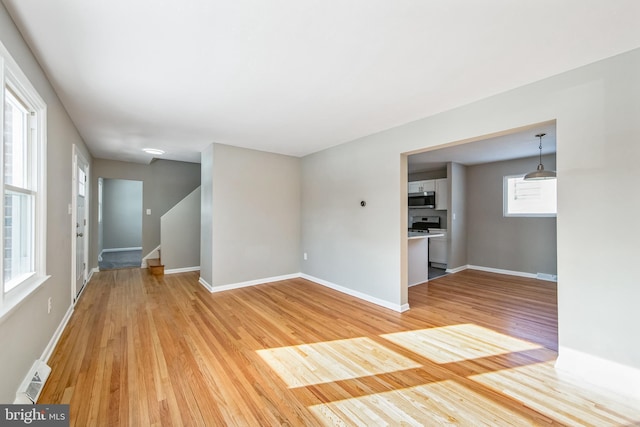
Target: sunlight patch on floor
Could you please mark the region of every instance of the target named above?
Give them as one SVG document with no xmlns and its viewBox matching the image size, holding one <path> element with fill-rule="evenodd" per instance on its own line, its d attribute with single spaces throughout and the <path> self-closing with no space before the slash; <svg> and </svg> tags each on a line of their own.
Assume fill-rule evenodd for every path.
<svg viewBox="0 0 640 427">
<path fill-rule="evenodd" d="M 620 426 L 640 425 L 640 408 L 624 405 L 615 399 L 573 383 L 563 378 L 559 378 L 554 368 L 554 362 L 546 362 L 471 376 L 469 378 L 483 385 L 519 401 L 538 412 L 567 425 L 575 425 Z"/>
<path fill-rule="evenodd" d="M 417 330 L 381 335 L 381 337 L 431 360 L 439 364 L 450 363 L 522 351 L 543 348 L 540 345 L 508 336 L 474 324 L 460 324 L 449 326 Z"/>
<path fill-rule="evenodd" d="M 300 387 L 315 384 L 325 383 L 421 367 L 419 363 L 400 355 L 368 338 L 356 338 L 277 348 L 257 350 L 258 355 L 281 377 L 290 388 Z"/>
<path fill-rule="evenodd" d="M 532 420 L 523 418 L 521 414 L 504 407 L 453 380 L 446 380 L 440 382 L 371 395 L 311 406 L 309 408 L 322 424 L 328 426 L 351 425 L 367 426 L 380 425 L 404 425 L 413 426 L 436 425 L 475 426 L 481 425 L 506 426 L 532 425 Z"/>
</svg>

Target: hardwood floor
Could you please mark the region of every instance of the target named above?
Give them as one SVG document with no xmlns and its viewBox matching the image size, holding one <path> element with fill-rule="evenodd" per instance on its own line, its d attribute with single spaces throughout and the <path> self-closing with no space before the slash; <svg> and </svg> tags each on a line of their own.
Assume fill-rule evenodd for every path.
<svg viewBox="0 0 640 427">
<path fill-rule="evenodd" d="M 197 272 L 156 277 L 141 268 L 100 272 L 90 281 L 50 361 L 52 372 L 38 403 L 70 403 L 72 426 L 248 425 L 252 426 L 299 425 L 573 425 L 616 426 L 640 424 L 640 410 L 631 403 L 589 390 L 557 377 L 553 368 L 557 346 L 556 292 L 554 283 L 471 271 L 449 275 L 409 289 L 410 311 L 400 314 L 300 279 L 211 294 L 199 285 Z"/>
</svg>

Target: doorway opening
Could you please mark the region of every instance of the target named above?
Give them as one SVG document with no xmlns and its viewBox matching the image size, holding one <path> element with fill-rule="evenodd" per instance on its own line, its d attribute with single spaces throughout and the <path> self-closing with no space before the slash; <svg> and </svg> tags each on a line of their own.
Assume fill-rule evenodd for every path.
<svg viewBox="0 0 640 427">
<path fill-rule="evenodd" d="M 98 264 L 100 271 L 124 268 L 141 268 L 142 259 L 143 181 L 105 178 L 99 177 L 98 182 Z"/>
<path fill-rule="evenodd" d="M 444 234 L 442 243 L 437 238 L 429 239 L 429 260 L 420 259 L 421 274 L 431 273 L 422 280 L 408 280 L 408 286 L 435 278 L 430 267 L 440 268 L 449 274 L 469 268 L 550 280 L 557 279 L 557 252 L 555 215 L 540 216 L 522 215 L 515 217 L 504 215 L 504 177 L 524 174 L 535 169 L 538 163 L 539 145 L 537 134 L 547 134 L 541 154 L 551 169 L 555 169 L 556 135 L 556 121 L 552 120 L 502 132 L 413 152 L 406 154 L 407 191 L 410 197 L 428 191 L 435 193 L 435 201 L 429 207 L 410 202 L 405 214 L 409 232 L 424 231 L 422 225 L 439 222 L 439 226 L 430 225 L 427 229 Z"/>
</svg>

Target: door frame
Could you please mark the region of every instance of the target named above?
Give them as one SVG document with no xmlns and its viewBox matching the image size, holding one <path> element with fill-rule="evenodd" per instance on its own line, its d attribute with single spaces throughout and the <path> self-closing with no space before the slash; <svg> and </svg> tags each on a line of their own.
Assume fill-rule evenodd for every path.
<svg viewBox="0 0 640 427">
<path fill-rule="evenodd" d="M 75 305 L 86 285 L 89 277 L 89 251 L 90 209 L 91 184 L 90 175 L 90 164 L 82 153 L 75 144 L 73 144 L 72 155 L 72 196 L 69 208 L 71 216 L 71 304 Z M 76 236 L 78 184 L 78 170 L 80 164 L 86 165 L 85 172 L 86 181 L 85 190 L 85 216 L 86 222 L 82 239 L 84 247 L 84 262 L 86 266 L 84 273 L 82 289 L 78 292 L 76 287 L 77 279 L 76 258 L 77 260 L 77 236 Z"/>
</svg>

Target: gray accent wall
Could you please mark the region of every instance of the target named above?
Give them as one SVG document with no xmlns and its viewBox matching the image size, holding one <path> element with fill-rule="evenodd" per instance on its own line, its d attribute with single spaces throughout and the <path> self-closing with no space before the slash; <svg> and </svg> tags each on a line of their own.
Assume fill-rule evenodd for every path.
<svg viewBox="0 0 640 427">
<path fill-rule="evenodd" d="M 143 183 L 139 181 L 116 179 L 103 179 L 103 214 L 102 218 L 103 236 L 103 249 L 112 249 L 142 247 L 142 225 L 143 211 L 142 207 L 143 193 Z"/>
<path fill-rule="evenodd" d="M 165 267 L 165 272 L 174 269 L 195 268 L 200 266 L 200 252 L 201 230 L 200 224 L 201 212 L 201 189 L 199 187 L 188 195 L 161 217 L 161 254 L 162 262 Z"/>
<path fill-rule="evenodd" d="M 402 165 L 403 155 L 444 144 L 468 143 L 513 130 L 524 130 L 535 124 L 556 120 L 558 188 L 557 242 L 559 333 L 561 356 L 563 348 L 640 369 L 640 341 L 631 339 L 632 325 L 640 324 L 637 248 L 640 224 L 636 217 L 640 209 L 640 198 L 634 197 L 640 177 L 637 161 L 640 156 L 640 74 L 640 49 L 632 51 L 476 102 L 303 157 L 302 208 L 303 250 L 309 252 L 309 260 L 302 263 L 302 272 L 398 305 L 406 304 L 406 237 L 407 209 L 405 204 L 407 171 Z M 614 210 L 616 217 L 601 234 L 593 231 L 594 194 L 598 197 L 598 205 Z M 367 199 L 367 208 L 361 208 L 358 201 Z"/>
<path fill-rule="evenodd" d="M 47 105 L 47 234 L 46 238 L 47 274 L 51 276 L 40 288 L 23 300 L 20 305 L 0 319 L 0 403 L 13 403 L 16 390 L 35 360 L 40 358 L 71 305 L 71 245 L 72 225 L 68 207 L 72 196 L 72 148 L 74 143 L 90 163 L 91 157 L 82 139 L 47 78 L 14 24 L 0 1 L 0 40 L 43 99 Z M 47 315 L 47 299 L 52 297 L 52 311 Z M 90 176 L 95 176 L 90 169 Z"/>
<path fill-rule="evenodd" d="M 97 194 L 97 177 L 141 181 L 143 186 L 142 250 L 143 257 L 160 245 L 160 217 L 200 185 L 200 164 L 165 160 L 154 160 L 149 165 L 101 159 L 95 159 L 93 163 L 92 194 Z M 98 228 L 97 223 L 98 213 L 97 198 L 91 205 L 91 242 L 90 263 L 91 267 L 97 267 L 98 243 L 94 236 L 98 236 Z M 151 209 L 151 215 L 146 215 L 146 209 Z"/>
<path fill-rule="evenodd" d="M 467 254 L 468 264 L 485 267 L 536 274 L 536 273 L 557 274 L 557 252 L 556 217 L 503 217 L 503 176 L 522 174 L 535 170 L 539 162 L 538 156 L 530 158 L 476 165 L 467 167 L 467 223 L 468 227 L 467 242 Z M 543 163 L 546 170 L 556 170 L 556 155 L 543 156 Z"/>
<path fill-rule="evenodd" d="M 201 260 L 201 278 L 213 287 L 233 284 L 298 273 L 300 269 L 300 212 L 301 206 L 300 183 L 300 159 L 293 157 L 218 144 L 214 144 L 202 153 L 202 193 L 203 239 L 201 252 L 203 257 L 212 256 Z"/>
</svg>

